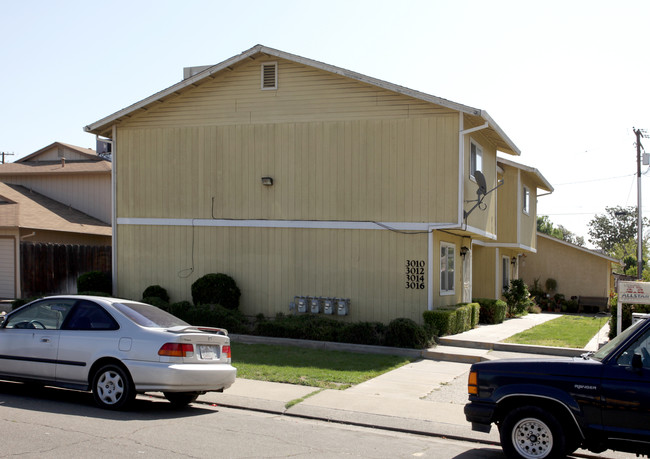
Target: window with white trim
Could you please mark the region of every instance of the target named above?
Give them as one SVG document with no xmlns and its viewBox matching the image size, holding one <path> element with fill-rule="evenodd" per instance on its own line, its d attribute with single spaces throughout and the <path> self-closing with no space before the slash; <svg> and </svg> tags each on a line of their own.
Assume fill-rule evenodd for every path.
<svg viewBox="0 0 650 459">
<path fill-rule="evenodd" d="M 482 157 L 483 153 L 482 148 L 479 144 L 476 143 L 472 140 L 470 140 L 470 177 L 474 178 L 476 171 L 482 172 Z"/>
<path fill-rule="evenodd" d="M 523 188 L 522 197 L 522 209 L 525 214 L 529 214 L 530 208 L 530 191 L 528 187 L 524 186 Z"/>
<path fill-rule="evenodd" d="M 455 293 L 455 253 L 456 245 L 441 241 L 440 246 L 440 295 L 450 295 Z"/>
<path fill-rule="evenodd" d="M 278 85 L 278 81 L 277 62 L 269 62 L 261 64 L 261 90 L 273 90 L 277 89 Z"/>
</svg>

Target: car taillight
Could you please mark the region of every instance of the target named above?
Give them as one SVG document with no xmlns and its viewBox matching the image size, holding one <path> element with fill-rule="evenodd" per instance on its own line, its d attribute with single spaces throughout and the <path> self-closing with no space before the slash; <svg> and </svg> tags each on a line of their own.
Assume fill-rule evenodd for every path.
<svg viewBox="0 0 650 459">
<path fill-rule="evenodd" d="M 158 352 L 158 355 L 162 356 L 179 357 L 191 357 L 194 352 L 194 348 L 192 344 L 172 343 L 167 343 L 162 346 Z"/>
<path fill-rule="evenodd" d="M 225 345 L 223 346 L 222 347 L 222 352 L 229 360 L 231 357 L 231 346 L 229 345 Z"/>
<path fill-rule="evenodd" d="M 468 393 L 472 395 L 478 395 L 478 375 L 476 371 L 472 371 L 469 373 L 468 382 Z"/>
</svg>

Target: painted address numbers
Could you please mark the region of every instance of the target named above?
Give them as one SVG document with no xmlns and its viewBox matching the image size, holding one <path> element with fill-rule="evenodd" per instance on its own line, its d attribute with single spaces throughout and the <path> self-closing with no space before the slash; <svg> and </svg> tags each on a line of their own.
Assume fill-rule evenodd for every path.
<svg viewBox="0 0 650 459">
<path fill-rule="evenodd" d="M 425 288 L 425 268 L 426 264 L 424 260 L 406 260 L 405 271 L 406 276 L 405 289 L 414 289 L 419 290 Z"/>
</svg>

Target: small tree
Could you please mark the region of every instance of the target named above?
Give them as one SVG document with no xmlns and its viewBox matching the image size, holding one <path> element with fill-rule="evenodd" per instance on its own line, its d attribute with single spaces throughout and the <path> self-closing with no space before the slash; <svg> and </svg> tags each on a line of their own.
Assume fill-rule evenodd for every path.
<svg viewBox="0 0 650 459">
<path fill-rule="evenodd" d="M 528 307 L 533 305 L 534 303 L 530 298 L 530 294 L 526 285 L 522 279 L 513 279 L 510 283 L 509 287 L 504 290 L 503 295 L 506 300 L 508 308 L 508 316 L 513 317 L 521 315 L 526 311 Z"/>
<path fill-rule="evenodd" d="M 192 284 L 191 290 L 193 301 L 195 305 L 206 304 L 217 304 L 229 309 L 238 310 L 241 292 L 233 278 L 225 274 L 219 273 L 211 273 L 200 278 Z"/>
</svg>

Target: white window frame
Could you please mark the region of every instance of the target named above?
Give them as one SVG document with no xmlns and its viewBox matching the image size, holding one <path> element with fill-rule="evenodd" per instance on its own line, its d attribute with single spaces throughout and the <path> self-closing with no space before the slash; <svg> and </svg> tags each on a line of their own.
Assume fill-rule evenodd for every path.
<svg viewBox="0 0 650 459">
<path fill-rule="evenodd" d="M 456 245 L 448 242 L 440 242 L 440 295 L 442 296 L 455 294 L 455 287 L 456 283 L 455 279 Z M 443 282 L 443 274 L 447 274 L 447 282 L 449 279 L 448 274 L 451 270 L 452 275 L 451 277 L 452 283 L 451 288 Z M 451 251 L 451 257 L 449 256 Z"/>
<path fill-rule="evenodd" d="M 483 152 L 481 145 L 476 142 L 472 139 L 470 139 L 470 159 L 469 163 L 470 173 L 470 178 L 475 180 L 475 173 L 478 169 L 478 171 L 483 172 L 482 166 Z"/>
<path fill-rule="evenodd" d="M 509 256 L 502 256 L 502 265 L 501 269 L 502 273 L 502 290 L 506 290 L 506 288 L 509 288 L 511 278 L 510 267 L 510 261 L 511 261 Z"/>
<path fill-rule="evenodd" d="M 522 210 L 524 214 L 529 215 L 530 211 L 530 189 L 526 186 L 524 184 L 522 191 Z"/>
<path fill-rule="evenodd" d="M 278 66 L 277 62 L 263 62 L 260 67 L 261 73 L 261 90 L 278 90 Z M 265 67 L 274 67 L 275 82 L 273 87 L 269 86 L 265 86 L 265 81 L 264 77 L 265 71 Z"/>
</svg>

